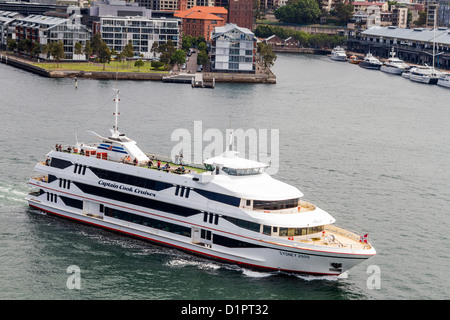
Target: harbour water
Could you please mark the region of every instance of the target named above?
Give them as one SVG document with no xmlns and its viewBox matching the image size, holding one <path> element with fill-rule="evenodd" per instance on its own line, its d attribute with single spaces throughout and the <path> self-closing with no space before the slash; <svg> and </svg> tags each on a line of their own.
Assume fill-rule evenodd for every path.
<svg viewBox="0 0 450 320">
<path fill-rule="evenodd" d="M 72 79 L 52 79 L 40 77 L 6 65 L 0 65 L 0 117 L 1 131 L 0 156 L 0 299 L 94 299 L 207 300 L 211 299 L 270 300 L 345 300 L 448 299 L 450 295 L 449 264 L 450 227 L 448 213 L 450 202 L 450 125 L 450 90 L 437 86 L 414 83 L 401 77 L 363 69 L 348 63 L 335 62 L 324 56 L 279 54 L 273 69 L 278 78 L 275 85 L 217 83 L 215 89 L 193 89 L 190 85 L 155 82 L 79 80 L 77 90 Z M 119 129 L 138 142 L 143 151 L 169 155 L 176 142 L 170 136 L 179 127 L 193 132 L 194 121 L 202 121 L 203 130 L 214 128 L 224 131 L 229 127 L 247 129 L 279 129 L 279 170 L 275 177 L 300 188 L 307 199 L 332 214 L 339 225 L 367 234 L 379 254 L 351 270 L 346 278 L 288 275 L 268 272 L 257 272 L 191 256 L 187 254 L 52 217 L 28 208 L 24 199 L 29 190 L 27 182 L 37 161 L 41 161 L 55 144 L 71 144 L 76 140 L 89 142 L 88 129 L 106 135 L 113 124 L 113 98 L 116 85 L 120 88 L 121 102 Z M 77 266 L 81 272 L 81 289 L 68 289 L 67 282 L 71 266 Z"/>
</svg>

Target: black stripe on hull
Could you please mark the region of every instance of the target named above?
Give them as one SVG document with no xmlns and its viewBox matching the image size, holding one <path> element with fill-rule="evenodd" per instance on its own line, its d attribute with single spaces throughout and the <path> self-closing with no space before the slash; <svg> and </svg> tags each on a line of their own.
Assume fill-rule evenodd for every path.
<svg viewBox="0 0 450 320">
<path fill-rule="evenodd" d="M 214 260 L 244 267 L 255 270 L 270 271 L 281 271 L 291 273 L 321 275 L 338 275 L 335 273 L 323 273 L 302 271 L 262 266 L 225 258 L 180 246 L 159 240 L 139 235 L 110 227 L 79 219 L 62 214 L 56 213 L 46 209 L 41 208 L 30 203 L 29 206 L 36 209 L 49 213 L 51 215 L 61 218 L 77 222 L 82 224 L 99 228 L 118 234 L 152 243 L 154 244 L 172 248 L 212 260 Z M 283 250 L 277 248 L 263 247 L 267 249 L 284 251 L 289 252 L 293 252 L 295 251 Z M 367 259 L 367 257 L 356 258 L 346 257 L 349 259 Z M 338 258 L 334 256 L 317 255 L 323 257 Z M 301 253 L 308 255 L 315 255 L 317 254 Z M 345 257 L 337 257 L 340 258 L 347 258 Z"/>
</svg>

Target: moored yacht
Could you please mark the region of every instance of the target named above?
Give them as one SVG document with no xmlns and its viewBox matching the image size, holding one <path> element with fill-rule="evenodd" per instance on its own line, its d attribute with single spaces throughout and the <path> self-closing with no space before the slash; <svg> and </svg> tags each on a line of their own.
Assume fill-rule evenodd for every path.
<svg viewBox="0 0 450 320">
<path fill-rule="evenodd" d="M 26 197 L 30 206 L 56 216 L 91 225 L 185 251 L 205 257 L 252 268 L 299 273 L 339 275 L 376 254 L 366 235 L 362 236 L 334 225 L 335 219 L 325 211 L 302 199 L 303 195 L 297 188 L 277 180 L 266 173 L 267 164 L 238 157 L 231 143 L 222 155 L 208 159 L 201 165 L 174 163 L 168 158 L 146 154 L 137 146 L 136 142 L 118 131 L 117 121 L 118 109 L 118 91 L 115 99 L 116 103 L 115 124 L 108 138 L 93 133 L 98 142 L 92 144 L 58 145 L 48 153 L 45 161 L 37 163 L 35 167 L 36 174 L 28 182 L 35 189 Z"/>
<path fill-rule="evenodd" d="M 359 64 L 362 60 L 357 57 L 356 55 L 352 55 L 351 57 L 350 55 L 349 62 L 349 63 L 354 64 Z"/>
<path fill-rule="evenodd" d="M 386 60 L 381 67 L 380 70 L 384 72 L 389 73 L 400 75 L 404 72 L 410 69 L 410 66 L 408 65 L 402 60 L 396 57 L 395 56 L 394 48 L 392 48 L 391 55 L 391 57 Z"/>
<path fill-rule="evenodd" d="M 359 66 L 364 68 L 369 69 L 380 70 L 382 63 L 369 52 L 370 53 L 367 53 L 363 60 L 359 64 Z"/>
<path fill-rule="evenodd" d="M 439 78 L 437 84 L 444 87 L 450 88 L 450 74 L 447 73 Z"/>
<path fill-rule="evenodd" d="M 342 47 L 338 46 L 332 50 L 330 57 L 332 60 L 339 61 L 345 61 L 347 60 L 347 56 L 345 51 Z"/>
<path fill-rule="evenodd" d="M 442 76 L 442 72 L 435 70 L 435 68 L 427 65 L 423 66 L 418 66 L 411 68 L 410 73 L 410 75 L 409 79 L 413 81 L 422 83 L 431 84 L 437 84 L 438 80 Z"/>
</svg>

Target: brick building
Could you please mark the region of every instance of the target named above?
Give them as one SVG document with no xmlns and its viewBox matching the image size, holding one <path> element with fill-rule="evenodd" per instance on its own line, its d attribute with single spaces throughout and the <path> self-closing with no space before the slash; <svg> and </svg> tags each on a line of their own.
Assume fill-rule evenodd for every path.
<svg viewBox="0 0 450 320">
<path fill-rule="evenodd" d="M 215 29 L 213 28 L 223 26 L 227 23 L 228 12 L 224 7 L 220 7 L 196 6 L 186 10 L 180 10 L 175 13 L 173 17 L 181 18 L 181 32 L 188 35 L 196 37 L 203 35 L 207 42 L 211 40 L 211 32 Z M 181 3 L 179 7 L 181 9 L 185 7 Z"/>
<path fill-rule="evenodd" d="M 252 31 L 253 27 L 253 0 L 229 0 L 228 3 L 229 9 L 228 22 L 235 24 L 240 27 L 246 28 Z"/>
</svg>

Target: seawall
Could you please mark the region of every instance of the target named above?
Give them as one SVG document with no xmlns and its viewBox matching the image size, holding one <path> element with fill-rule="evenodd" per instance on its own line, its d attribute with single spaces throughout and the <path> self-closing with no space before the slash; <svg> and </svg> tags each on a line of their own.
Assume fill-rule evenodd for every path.
<svg viewBox="0 0 450 320">
<path fill-rule="evenodd" d="M 0 62 L 46 77 L 55 78 L 86 78 L 90 79 L 119 80 L 137 80 L 158 81 L 162 81 L 163 77 L 167 77 L 169 73 L 154 73 L 122 72 L 94 71 L 68 70 L 48 70 L 36 66 L 31 63 L 27 59 L 11 55 L 0 53 Z M 203 78 L 205 82 L 212 82 L 213 78 L 217 82 L 246 83 L 253 83 L 276 84 L 276 77 L 271 70 L 259 66 L 257 71 L 255 74 L 225 73 L 219 73 L 203 72 Z"/>
<path fill-rule="evenodd" d="M 50 76 L 47 70 L 33 65 L 20 58 L 14 56 L 6 55 L 2 53 L 0 53 L 0 62 L 6 64 L 25 70 L 42 76 L 48 77 Z"/>
</svg>

